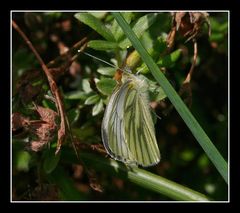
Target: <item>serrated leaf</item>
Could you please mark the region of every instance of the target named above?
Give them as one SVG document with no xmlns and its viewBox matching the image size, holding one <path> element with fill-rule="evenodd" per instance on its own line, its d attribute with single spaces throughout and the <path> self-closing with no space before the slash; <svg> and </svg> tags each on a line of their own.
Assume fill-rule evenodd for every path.
<svg viewBox="0 0 240 213">
<path fill-rule="evenodd" d="M 119 48 L 118 43 L 109 41 L 101 40 L 93 40 L 88 42 L 88 47 L 89 47 L 96 50 L 110 50 Z"/>
<path fill-rule="evenodd" d="M 97 88 L 102 94 L 107 95 L 111 95 L 113 90 L 116 85 L 116 81 L 112 79 L 108 78 L 103 78 L 105 79 L 102 79 L 96 83 Z"/>
<path fill-rule="evenodd" d="M 101 98 L 100 101 L 96 104 L 94 106 L 92 110 L 92 115 L 95 116 L 100 113 L 103 109 L 103 102 Z"/>
<path fill-rule="evenodd" d="M 55 154 L 55 149 L 50 149 L 49 151 L 48 149 L 44 156 L 43 168 L 46 174 L 50 174 L 57 166 L 60 159 L 60 153 L 56 155 Z"/>
<path fill-rule="evenodd" d="M 80 21 L 87 25 L 93 29 L 98 33 L 104 38 L 109 41 L 115 41 L 115 39 L 110 30 L 97 18 L 91 14 L 87 13 L 82 13 L 76 13 L 74 16 Z"/>
<path fill-rule="evenodd" d="M 70 92 L 64 95 L 64 98 L 71 100 L 78 100 L 78 99 L 82 100 L 86 100 L 87 98 L 87 96 L 85 92 L 81 91 L 73 91 L 71 92 Z"/>
<path fill-rule="evenodd" d="M 151 13 L 139 18 L 139 19 L 133 27 L 132 29 L 137 36 L 138 38 L 153 24 L 156 19 L 157 15 L 157 13 Z M 127 38 L 122 41 L 121 41 L 119 45 L 122 49 L 126 49 L 128 47 L 132 46 L 132 45 L 128 38 Z"/>
<path fill-rule="evenodd" d="M 112 76 L 110 77 L 114 76 L 115 72 L 116 72 L 116 68 L 110 67 L 100 67 L 102 68 L 98 68 L 97 71 L 99 73 L 106 76 Z"/>
<path fill-rule="evenodd" d="M 98 102 L 100 98 L 99 95 L 95 94 L 97 95 L 93 95 L 87 98 L 84 104 L 86 105 L 90 105 L 94 104 Z"/>
</svg>

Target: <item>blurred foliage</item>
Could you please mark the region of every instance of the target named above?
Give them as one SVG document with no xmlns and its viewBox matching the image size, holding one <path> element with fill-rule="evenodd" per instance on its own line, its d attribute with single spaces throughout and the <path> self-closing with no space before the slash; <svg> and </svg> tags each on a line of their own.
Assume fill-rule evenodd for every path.
<svg viewBox="0 0 240 213">
<path fill-rule="evenodd" d="M 146 66 L 141 60 L 111 14 L 106 12 L 78 13 L 51 12 L 35 13 L 30 12 L 24 13 L 19 12 L 11 14 L 13 18 L 27 35 L 45 62 L 50 62 L 83 38 L 93 36 L 88 44 L 87 52 L 120 67 L 126 62 L 134 72 L 140 72 L 149 83 L 150 100 L 155 112 L 162 118 L 156 121 L 156 134 L 162 158 L 159 164 L 146 170 L 159 175 L 200 192 L 216 200 L 228 200 L 228 188 L 224 181 L 210 162 L 178 114 L 173 110 L 169 111 L 170 104 L 161 88 L 150 74 Z M 170 200 L 168 198 L 135 185 L 120 178 L 110 176 L 104 172 L 95 171 L 86 164 L 80 161 L 77 165 L 68 154 L 55 156 L 56 138 L 40 152 L 34 152 L 28 149 L 27 144 L 33 139 L 27 134 L 13 134 L 12 151 L 13 200 Z M 225 159 L 228 160 L 228 14 L 223 12 L 215 13 L 210 12 L 211 34 L 208 39 L 207 29 L 198 40 L 198 58 L 191 83 L 192 91 L 192 100 L 191 111 Z M 101 144 L 101 122 L 106 104 L 116 84 L 114 79 L 115 69 L 93 58 L 80 54 L 65 73 L 57 79 L 58 86 L 63 95 L 65 107 L 74 138 L 81 144 L 87 145 L 79 148 L 81 157 L 81 150 L 100 154 L 98 148 L 91 148 Z M 166 37 L 171 28 L 171 13 L 158 13 L 128 12 L 123 15 L 145 47 L 178 92 L 190 68 L 193 55 L 193 45 L 190 41 L 185 43 L 186 39 L 180 36 L 176 37 L 174 48 L 170 53 L 167 52 Z M 34 77 L 35 70 L 41 70 L 37 60 L 19 35 L 13 29 L 12 38 L 12 62 L 13 112 L 19 112 L 32 119 L 36 119 L 33 109 L 32 101 L 42 106 L 56 110 L 54 104 L 43 96 L 47 94 L 51 97 L 44 75 L 40 80 Z M 62 147 L 63 152 L 70 149 L 75 153 L 69 139 Z M 92 183 L 95 179 L 94 188 Z"/>
</svg>

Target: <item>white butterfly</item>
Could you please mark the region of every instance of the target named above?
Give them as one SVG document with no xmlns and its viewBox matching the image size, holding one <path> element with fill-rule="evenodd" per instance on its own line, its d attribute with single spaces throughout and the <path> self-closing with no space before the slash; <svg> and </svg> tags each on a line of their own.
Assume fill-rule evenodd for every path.
<svg viewBox="0 0 240 213">
<path fill-rule="evenodd" d="M 122 83 L 117 86 L 111 96 L 108 104 L 106 108 L 102 124 L 102 138 L 105 148 L 110 156 L 115 159 L 128 164 L 136 164 L 145 167 L 151 166 L 157 164 L 160 160 L 160 153 L 156 139 L 154 126 L 149 107 L 148 94 L 148 86 L 145 80 L 141 79 L 139 76 L 124 72 L 122 78 Z"/>
</svg>

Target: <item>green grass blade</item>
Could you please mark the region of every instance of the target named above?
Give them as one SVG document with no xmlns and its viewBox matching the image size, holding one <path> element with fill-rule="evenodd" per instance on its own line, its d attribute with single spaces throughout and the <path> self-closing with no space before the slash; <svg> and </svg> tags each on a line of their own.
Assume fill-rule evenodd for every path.
<svg viewBox="0 0 240 213">
<path fill-rule="evenodd" d="M 207 135 L 194 117 L 184 103 L 172 86 L 168 81 L 164 75 L 159 69 L 157 65 L 150 56 L 141 43 L 130 27 L 126 22 L 120 13 L 114 12 L 113 15 L 119 24 L 122 28 L 126 35 L 132 43 L 134 47 L 139 53 L 142 59 L 147 65 L 149 69 L 152 73 L 156 80 L 161 86 L 172 103 L 184 121 L 207 155 L 226 182 L 228 184 L 228 166 L 226 162 L 211 141 Z"/>
<path fill-rule="evenodd" d="M 200 193 L 189 188 L 147 171 L 143 169 L 135 167 L 129 167 L 122 163 L 111 159 L 100 157 L 95 154 L 80 152 L 79 155 L 81 159 L 87 166 L 96 170 L 97 171 L 108 173 L 108 174 L 131 182 L 139 186 L 149 190 L 166 196 L 174 200 L 189 201 L 209 201 L 210 199 L 206 196 Z M 72 150 L 67 150 L 65 149 L 62 153 L 62 158 L 69 161 L 70 163 L 75 162 L 77 163 L 77 158 L 73 154 Z"/>
</svg>

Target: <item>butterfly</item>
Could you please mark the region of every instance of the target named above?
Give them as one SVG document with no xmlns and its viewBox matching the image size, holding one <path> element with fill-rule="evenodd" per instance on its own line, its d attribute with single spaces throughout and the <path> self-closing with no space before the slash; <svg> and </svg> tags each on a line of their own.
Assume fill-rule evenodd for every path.
<svg viewBox="0 0 240 213">
<path fill-rule="evenodd" d="M 138 75 L 133 74 L 125 71 L 122 76 L 121 83 L 117 85 L 112 94 L 105 110 L 101 131 L 103 143 L 106 150 L 109 155 L 116 160 L 118 160 L 130 165 L 139 165 L 145 167 L 156 165 L 160 160 L 160 153 L 156 139 L 154 125 L 149 107 L 148 92 L 148 85 L 146 81 Z"/>
</svg>

